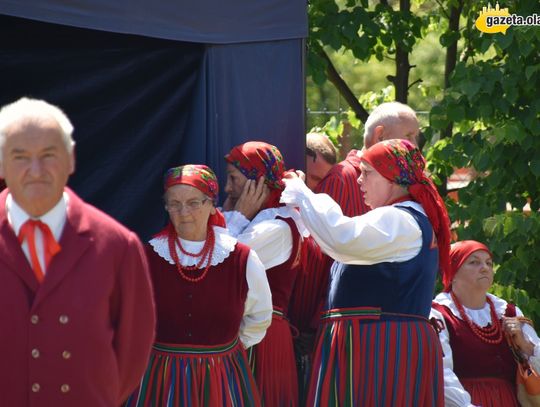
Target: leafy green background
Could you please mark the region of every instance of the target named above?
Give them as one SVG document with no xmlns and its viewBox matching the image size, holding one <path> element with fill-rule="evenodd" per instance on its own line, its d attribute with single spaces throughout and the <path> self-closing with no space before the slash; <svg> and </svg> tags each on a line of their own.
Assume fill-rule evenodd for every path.
<svg viewBox="0 0 540 407">
<path fill-rule="evenodd" d="M 361 147 L 363 126 L 358 109 L 351 109 L 343 96 L 348 90 L 367 112 L 381 102 L 395 99 L 400 92 L 393 79 L 399 75 L 398 52 L 406 53 L 410 62 L 405 102 L 418 112 L 427 142 L 424 148 L 429 168 L 443 195 L 447 196 L 447 179 L 456 168 L 469 167 L 478 175 L 469 185 L 459 190 L 459 201 L 446 200 L 453 226 L 460 239 L 474 239 L 485 242 L 493 252 L 496 265 L 495 283 L 491 292 L 515 303 L 529 316 L 540 324 L 540 73 L 540 27 L 510 27 L 506 33 L 486 34 L 475 29 L 474 22 L 488 2 L 448 0 L 433 1 L 413 0 L 390 1 L 312 0 L 309 5 L 310 27 L 307 63 L 308 76 L 307 83 L 308 128 L 321 126 L 344 151 L 352 147 Z M 540 1 L 515 0 L 499 3 L 511 13 L 525 16 L 540 12 Z M 332 80 L 328 60 L 345 84 L 340 90 Z M 329 116 L 328 111 L 338 112 Z"/>
</svg>

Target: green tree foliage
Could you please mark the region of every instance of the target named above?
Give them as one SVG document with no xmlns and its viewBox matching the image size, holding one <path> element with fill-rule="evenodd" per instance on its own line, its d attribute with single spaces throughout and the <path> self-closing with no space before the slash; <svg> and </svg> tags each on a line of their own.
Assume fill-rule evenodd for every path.
<svg viewBox="0 0 540 407">
<path fill-rule="evenodd" d="M 405 0 L 396 1 L 312 0 L 310 4 L 310 37 L 308 43 L 308 72 L 314 83 L 320 84 L 328 80 L 335 85 L 360 120 L 364 120 L 362 111 L 349 103 L 352 94 L 358 105 L 366 111 L 370 110 L 369 102 L 377 94 L 380 102 L 381 89 L 370 89 L 371 99 L 363 94 L 355 94 L 349 82 L 339 80 L 340 73 L 333 65 L 337 53 L 351 53 L 350 61 L 368 66 L 375 61 L 394 61 L 395 73 L 386 75 L 386 81 L 394 87 L 393 97 L 403 101 L 403 89 L 408 93 L 420 89 L 425 100 L 429 101 L 429 126 L 424 130 L 429 142 L 426 149 L 430 170 L 445 194 L 446 181 L 456 168 L 470 167 L 477 175 L 466 187 L 459 190 L 459 201 L 447 200 L 450 215 L 460 239 L 474 239 L 486 242 L 493 252 L 497 266 L 494 293 L 516 303 L 540 324 L 540 96 L 540 27 L 512 27 L 504 34 L 486 34 L 476 30 L 475 23 L 481 9 L 489 3 L 467 0 L 413 0 L 412 4 Z M 435 34 L 446 58 L 434 72 L 441 77 L 419 77 L 408 58 L 430 41 Z M 501 3 L 510 13 L 525 16 L 540 12 L 540 3 L 524 0 L 515 0 Z M 372 83 L 381 83 L 375 68 Z M 407 58 L 400 57 L 400 51 L 407 53 Z M 439 51 L 430 43 L 434 53 Z M 527 205 L 530 210 L 522 210 Z"/>
<path fill-rule="evenodd" d="M 430 168 L 442 181 L 456 168 L 471 167 L 479 174 L 467 187 L 459 190 L 459 202 L 449 205 L 450 215 L 457 225 L 459 239 L 474 239 L 486 242 L 492 250 L 498 267 L 494 292 L 507 299 L 514 301 L 540 323 L 540 195 L 540 100 L 538 96 L 540 85 L 540 27 L 510 27 L 506 33 L 484 34 L 474 28 L 474 23 L 483 4 L 475 2 L 462 10 L 466 28 L 458 33 L 463 44 L 462 57 L 453 71 L 441 102 L 431 109 L 429 134 L 435 139 L 441 137 L 429 152 Z M 514 1 L 503 4 L 511 13 L 526 16 L 539 11 L 536 2 Z M 446 138 L 445 129 L 453 125 L 451 136 Z M 522 210 L 527 205 L 531 210 Z"/>
</svg>

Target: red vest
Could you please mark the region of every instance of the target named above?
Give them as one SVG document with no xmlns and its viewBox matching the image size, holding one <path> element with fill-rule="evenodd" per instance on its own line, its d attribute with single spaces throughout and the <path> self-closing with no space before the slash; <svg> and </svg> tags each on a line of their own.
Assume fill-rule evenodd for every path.
<svg viewBox="0 0 540 407">
<path fill-rule="evenodd" d="M 361 173 L 360 168 L 361 159 L 357 155 L 357 150 L 351 150 L 345 159 L 333 166 L 323 179 L 316 187 L 314 193 L 326 193 L 341 207 L 343 214 L 350 217 L 362 215 L 370 210 L 370 207 L 365 203 L 363 194 L 357 181 Z"/>
<path fill-rule="evenodd" d="M 220 264 L 210 267 L 206 276 L 199 282 L 190 282 L 184 279 L 178 272 L 175 265 L 169 263 L 158 255 L 150 245 L 146 245 L 146 250 L 154 288 L 157 317 L 156 341 L 161 342 L 179 344 L 214 345 L 230 342 L 237 337 L 244 310 L 248 287 L 246 277 L 246 266 L 250 248 L 238 242 L 233 252 Z"/>
<path fill-rule="evenodd" d="M 503 338 L 502 342 L 496 345 L 485 343 L 474 334 L 466 322 L 454 315 L 452 311 L 445 306 L 433 302 L 433 308 L 437 309 L 444 317 L 448 331 L 452 350 L 454 369 L 455 374 L 461 379 L 470 378 L 495 377 L 507 380 L 511 382 L 515 382 L 516 372 L 516 364 L 506 340 Z M 516 316 L 514 304 L 508 304 L 504 315 L 508 317 Z"/>
<path fill-rule="evenodd" d="M 286 312 L 287 311 L 289 302 L 296 277 L 302 266 L 301 261 L 301 238 L 295 223 L 291 218 L 284 218 L 276 217 L 288 224 L 291 230 L 293 246 L 291 254 L 288 260 L 281 264 L 266 270 L 268 280 L 272 295 L 272 301 L 274 306 Z"/>
</svg>

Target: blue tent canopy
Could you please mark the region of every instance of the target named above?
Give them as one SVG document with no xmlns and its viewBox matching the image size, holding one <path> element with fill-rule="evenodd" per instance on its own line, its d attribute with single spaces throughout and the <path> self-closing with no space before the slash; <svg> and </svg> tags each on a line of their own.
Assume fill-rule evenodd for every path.
<svg viewBox="0 0 540 407">
<path fill-rule="evenodd" d="M 248 140 L 263 140 L 276 145 L 282 152 L 288 167 L 303 168 L 304 143 L 304 38 L 307 34 L 306 3 L 294 0 L 273 0 L 231 1 L 200 0 L 196 2 L 161 0 L 150 1 L 56 0 L 0 0 L 0 35 L 5 44 L 0 50 L 0 105 L 26 95 L 45 99 L 62 107 L 75 124 L 77 170 L 69 183 L 81 196 L 107 212 L 137 232 L 144 240 L 163 226 L 166 216 L 161 203 L 163 173 L 168 167 L 189 163 L 206 163 L 216 170 L 223 182 L 224 166 L 223 155 L 233 146 Z"/>
</svg>

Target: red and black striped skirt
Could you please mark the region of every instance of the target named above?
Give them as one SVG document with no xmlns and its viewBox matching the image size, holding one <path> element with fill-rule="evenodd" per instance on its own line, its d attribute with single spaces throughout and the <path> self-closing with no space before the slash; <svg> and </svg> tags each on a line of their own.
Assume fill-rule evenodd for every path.
<svg viewBox="0 0 540 407">
<path fill-rule="evenodd" d="M 249 367 L 246 354 L 237 338 L 233 342 L 221 345 L 213 346 L 184 345 L 160 343 L 155 343 L 151 353 L 148 367 L 139 387 L 130 397 L 125 405 L 129 407 L 135 406 L 176 407 L 226 407 L 261 406 L 260 400 L 253 376 Z"/>
<path fill-rule="evenodd" d="M 360 307 L 330 310 L 324 315 L 314 357 L 307 406 L 390 406 L 444 406 L 442 351 L 436 332 L 426 318 L 409 315 L 386 314 L 375 308 Z"/>
</svg>

